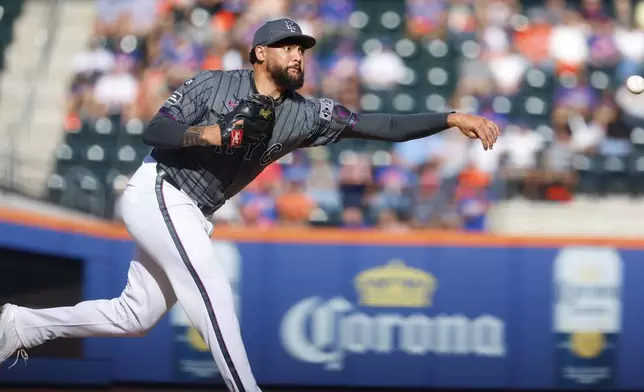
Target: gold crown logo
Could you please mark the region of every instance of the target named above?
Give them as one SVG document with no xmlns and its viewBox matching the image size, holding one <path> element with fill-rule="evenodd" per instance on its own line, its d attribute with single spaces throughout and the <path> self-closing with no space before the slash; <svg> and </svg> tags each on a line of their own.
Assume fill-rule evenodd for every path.
<svg viewBox="0 0 644 392">
<path fill-rule="evenodd" d="M 267 109 L 260 109 L 259 115 L 260 114 L 264 119 L 268 119 L 271 115 L 271 110 Z"/>
<path fill-rule="evenodd" d="M 579 357 L 582 358 L 595 358 L 601 354 L 606 345 L 605 336 L 600 332 L 575 332 L 570 338 L 571 351 Z"/>
<path fill-rule="evenodd" d="M 415 308 L 432 306 L 432 298 L 437 286 L 436 280 L 430 273 L 405 265 L 402 260 L 395 259 L 390 261 L 384 266 L 367 270 L 357 275 L 354 281 L 359 297 L 360 304 L 365 306 L 380 307 L 402 307 Z"/>
<path fill-rule="evenodd" d="M 205 352 L 209 351 L 209 349 L 203 338 L 201 336 L 199 332 L 193 327 L 189 327 L 186 336 L 188 342 L 191 347 L 195 350 L 201 352 Z"/>
</svg>

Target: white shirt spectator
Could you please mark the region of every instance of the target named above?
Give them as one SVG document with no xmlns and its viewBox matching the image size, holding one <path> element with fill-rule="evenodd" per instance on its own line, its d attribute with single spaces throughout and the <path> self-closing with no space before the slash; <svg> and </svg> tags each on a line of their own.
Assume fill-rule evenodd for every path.
<svg viewBox="0 0 644 392">
<path fill-rule="evenodd" d="M 401 81 L 405 73 L 405 65 L 403 61 L 395 52 L 388 50 L 376 50 L 368 55 L 363 61 L 360 67 L 360 73 L 363 83 L 370 88 L 376 90 L 385 90 L 393 87 Z"/>
<path fill-rule="evenodd" d="M 508 54 L 495 57 L 490 59 L 488 63 L 491 71 L 502 92 L 511 92 L 516 91 L 523 79 L 523 76 L 528 66 L 527 62 L 521 55 L 508 53 Z"/>
<path fill-rule="evenodd" d="M 225 71 L 234 70 L 242 68 L 244 64 L 244 60 L 241 54 L 238 50 L 232 49 L 226 52 L 222 57 L 222 66 Z"/>
<path fill-rule="evenodd" d="M 469 154 L 470 160 L 478 169 L 486 173 L 492 174 L 499 170 L 501 155 L 507 147 L 506 141 L 501 138 L 495 144 L 492 150 L 485 151 L 480 140 L 471 141 Z"/>
<path fill-rule="evenodd" d="M 97 72 L 104 73 L 109 71 L 115 66 L 115 58 L 113 53 L 106 49 L 102 48 L 95 48 L 97 49 L 90 50 L 77 54 L 72 60 L 72 69 L 77 74 L 91 74 Z"/>
<path fill-rule="evenodd" d="M 121 15 L 128 10 L 129 5 L 132 0 L 96 0 L 96 14 L 99 19 L 104 22 L 112 23 L 116 22 Z"/>
<path fill-rule="evenodd" d="M 100 103 L 112 107 L 121 107 L 132 103 L 137 99 L 138 89 L 138 84 L 133 75 L 125 72 L 109 73 L 102 76 L 97 81 L 94 92 L 95 99 Z"/>
<path fill-rule="evenodd" d="M 588 49 L 586 34 L 583 28 L 579 26 L 563 25 L 553 27 L 550 36 L 550 53 L 553 58 L 568 64 L 580 64 L 585 62 L 589 55 L 589 47 Z"/>
<path fill-rule="evenodd" d="M 620 53 L 625 57 L 633 61 L 639 62 L 644 59 L 644 31 L 638 30 L 627 30 L 618 26 L 614 33 L 615 43 Z"/>
<path fill-rule="evenodd" d="M 544 146 L 544 138 L 538 133 L 529 129 L 505 129 L 503 137 L 508 159 L 508 166 L 512 169 L 520 169 L 518 170 L 532 169 L 537 166 L 537 154 Z M 497 149 L 496 144 L 493 151 Z"/>
<path fill-rule="evenodd" d="M 446 131 L 442 132 L 442 147 L 439 152 L 441 157 L 441 172 L 440 174 L 442 178 L 451 178 L 456 176 L 468 165 L 469 157 L 470 140 L 462 135 L 462 133 L 457 129 L 451 129 Z"/>
<path fill-rule="evenodd" d="M 128 0 L 128 11 L 133 21 L 136 21 L 136 29 L 145 30 L 153 28 L 158 16 L 157 12 L 158 2 L 157 0 Z"/>
<path fill-rule="evenodd" d="M 571 147 L 574 151 L 580 152 L 599 145 L 603 141 L 605 136 L 604 129 L 598 124 L 594 122 L 586 123 L 584 119 L 580 116 L 572 114 L 569 120 L 569 124 L 572 132 Z"/>
</svg>

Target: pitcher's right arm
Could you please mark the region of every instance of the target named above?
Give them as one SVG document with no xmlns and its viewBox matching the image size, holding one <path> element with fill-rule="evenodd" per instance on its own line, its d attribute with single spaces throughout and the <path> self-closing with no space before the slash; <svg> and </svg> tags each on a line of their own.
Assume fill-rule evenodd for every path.
<svg viewBox="0 0 644 392">
<path fill-rule="evenodd" d="M 207 116 L 212 104 L 211 100 L 216 94 L 222 79 L 222 71 L 203 71 L 198 73 L 173 92 L 149 123 L 142 135 L 143 141 L 148 146 L 165 149 L 175 149 L 194 146 L 215 145 L 221 145 L 221 133 L 218 125 L 200 125 Z"/>
</svg>

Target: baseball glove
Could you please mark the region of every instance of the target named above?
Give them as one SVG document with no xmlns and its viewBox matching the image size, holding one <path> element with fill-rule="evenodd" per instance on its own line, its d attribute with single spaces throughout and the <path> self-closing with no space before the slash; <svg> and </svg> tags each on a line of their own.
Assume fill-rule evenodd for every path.
<svg viewBox="0 0 644 392">
<path fill-rule="evenodd" d="M 275 119 L 275 102 L 273 98 L 265 95 L 256 94 L 247 97 L 239 101 L 237 106 L 228 113 L 220 117 L 218 123 L 220 127 L 222 139 L 222 144 L 227 147 L 238 147 L 246 143 L 258 141 L 265 134 L 271 131 L 273 127 Z M 243 123 L 237 124 L 242 119 Z"/>
</svg>

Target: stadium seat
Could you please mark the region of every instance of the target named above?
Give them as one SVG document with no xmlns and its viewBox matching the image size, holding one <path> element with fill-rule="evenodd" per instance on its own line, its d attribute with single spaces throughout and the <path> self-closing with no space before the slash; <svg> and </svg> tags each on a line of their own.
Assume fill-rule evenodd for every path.
<svg viewBox="0 0 644 392">
<path fill-rule="evenodd" d="M 47 182 L 47 194 L 48 200 L 58 205 L 62 205 L 62 196 L 65 191 L 66 185 L 65 178 L 61 174 L 57 173 L 52 173 L 49 178 Z"/>
<path fill-rule="evenodd" d="M 64 188 L 60 194 L 60 205 L 92 214 L 99 217 L 105 217 L 106 203 L 104 186 L 98 177 L 88 170 L 82 167 L 76 167 L 69 170 L 64 177 Z"/>
<path fill-rule="evenodd" d="M 578 180 L 576 188 L 576 192 L 581 194 L 596 195 L 600 193 L 599 184 L 600 184 L 602 168 L 601 163 L 601 158 L 589 155 L 579 154 L 573 158 L 573 168 L 576 172 L 578 176 Z"/>
<path fill-rule="evenodd" d="M 628 167 L 627 168 L 629 180 L 628 187 L 628 191 L 632 197 L 639 197 L 644 196 L 644 152 L 640 151 L 636 151 L 628 157 L 627 162 Z"/>
<path fill-rule="evenodd" d="M 141 163 L 147 152 L 147 150 L 138 149 L 131 145 L 121 145 L 111 153 L 109 163 L 110 167 L 117 169 L 120 173 L 130 174 L 134 173 Z"/>
<path fill-rule="evenodd" d="M 628 159 L 623 157 L 609 156 L 601 158 L 601 194 L 625 194 L 629 192 L 630 173 L 628 169 L 629 165 Z"/>
<path fill-rule="evenodd" d="M 636 152 L 644 153 L 644 129 L 642 128 L 637 127 L 632 130 L 630 137 L 630 139 L 632 143 L 634 148 Z"/>
<path fill-rule="evenodd" d="M 5 67 L 6 50 L 11 43 L 14 37 L 13 30 L 14 23 L 21 14 L 24 4 L 24 0 L 1 0 L 0 3 L 0 75 Z"/>
<path fill-rule="evenodd" d="M 144 143 L 142 137 L 142 133 L 146 125 L 144 122 L 139 119 L 130 119 L 122 128 L 118 135 L 118 141 L 117 145 L 119 148 L 123 146 L 130 146 L 136 150 L 137 155 L 142 156 L 142 157 L 148 154 L 151 148 Z"/>
</svg>

